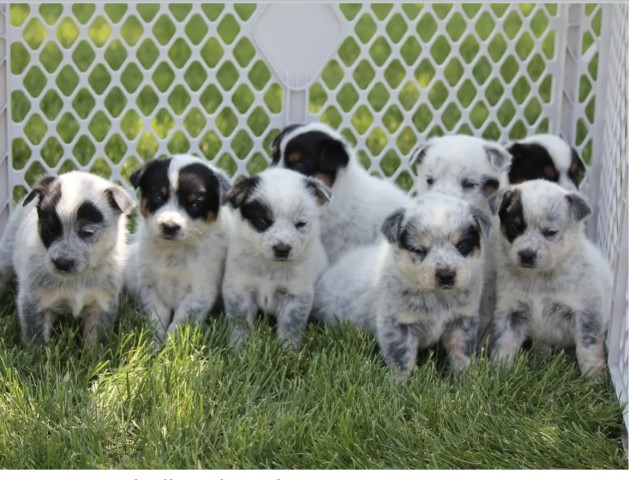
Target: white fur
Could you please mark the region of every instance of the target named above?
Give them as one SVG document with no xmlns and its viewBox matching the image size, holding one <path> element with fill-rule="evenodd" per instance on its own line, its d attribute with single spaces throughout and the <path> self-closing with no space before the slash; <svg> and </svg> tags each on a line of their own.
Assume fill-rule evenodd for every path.
<svg viewBox="0 0 629 480">
<path fill-rule="evenodd" d="M 567 201 L 568 195 L 579 196 L 553 183 L 542 179 L 522 183 L 499 193 L 494 208 L 499 211 L 505 192 L 519 190 L 527 229 L 510 243 L 505 235 L 501 235 L 498 264 L 497 300 L 492 351 L 492 359 L 505 361 L 510 364 L 527 336 L 546 345 L 576 346 L 577 359 L 583 375 L 599 375 L 605 369 L 604 340 L 610 313 L 610 294 L 612 287 L 611 269 L 599 251 L 585 236 L 582 224 L 590 209 L 584 210 L 585 200 L 579 201 L 580 206 L 571 207 L 576 201 Z M 535 252 L 535 268 L 522 267 L 519 255 L 525 251 Z M 544 233 L 558 232 L 549 239 Z M 576 208 L 578 218 L 574 217 Z"/>
<path fill-rule="evenodd" d="M 202 159 L 188 155 L 176 155 L 171 159 L 168 172 L 171 195 L 165 204 L 147 217 L 138 216 L 139 224 L 135 242 L 130 245 L 128 262 L 125 271 L 125 287 L 130 293 L 137 294 L 143 309 L 150 314 L 151 323 L 159 339 L 162 340 L 185 321 L 203 322 L 219 298 L 228 246 L 229 217 L 231 213 L 227 207 L 220 207 L 216 218 L 211 224 L 202 219 L 193 219 L 179 203 L 174 193 L 178 185 L 178 173 L 184 166 L 199 163 L 219 175 L 225 175 Z M 175 239 L 165 239 L 162 235 L 161 226 L 164 222 L 176 224 L 181 227 Z"/>
<path fill-rule="evenodd" d="M 475 346 L 481 288 L 482 262 L 482 249 L 464 257 L 453 244 L 462 231 L 471 226 L 481 229 L 485 235 L 491 226 L 489 216 L 462 200 L 436 192 L 419 197 L 408 209 L 401 209 L 386 219 L 383 229 L 389 240 L 376 245 L 359 248 L 345 255 L 325 272 L 317 283 L 313 314 L 313 318 L 334 324 L 343 319 L 376 335 L 386 362 L 398 367 L 397 379 L 404 380 L 414 366 L 418 348 L 425 348 L 441 340 L 448 351 L 453 368 L 458 372 L 468 367 Z M 451 288 L 442 288 L 437 280 L 437 272 L 442 269 L 450 269 L 456 273 L 456 280 Z M 404 234 L 406 240 L 428 249 L 424 257 L 403 247 Z"/>
<path fill-rule="evenodd" d="M 287 346 L 298 346 L 311 309 L 315 282 L 327 264 L 326 255 L 320 239 L 319 220 L 319 206 L 315 197 L 306 187 L 306 181 L 319 182 L 287 169 L 269 169 L 254 177 L 259 179 L 256 189 L 249 193 L 242 204 L 247 204 L 253 200 L 263 202 L 272 213 L 273 225 L 265 231 L 259 233 L 242 215 L 242 205 L 237 205 L 232 220 L 230 234 L 230 243 L 222 292 L 224 299 L 226 313 L 231 330 L 231 341 L 234 346 L 240 346 L 245 342 L 259 310 L 277 317 L 278 336 Z M 291 246 L 290 256 L 285 261 L 274 258 L 273 246 L 281 243 Z M 298 222 L 304 222 L 306 226 L 296 227 Z M 236 184 L 230 194 L 240 187 Z"/>
<path fill-rule="evenodd" d="M 10 218 L 6 231 L 0 243 L 0 292 L 14 273 L 17 277 L 18 293 L 17 303 L 24 343 L 44 344 L 48 342 L 53 321 L 59 315 L 68 313 L 83 320 L 83 334 L 88 345 L 95 346 L 104 339 L 104 334 L 113 324 L 118 305 L 118 298 L 122 285 L 122 277 L 126 252 L 126 214 L 112 206 L 108 192 L 116 192 L 121 209 L 125 212 L 130 212 L 133 206 L 132 200 L 124 190 L 112 183 L 94 175 L 76 171 L 61 175 L 53 181 L 60 188 L 61 196 L 54 209 L 63 226 L 63 234 L 46 248 L 38 231 L 38 213 L 37 209 L 41 196 L 34 198 L 24 206 L 18 205 Z M 85 201 L 91 201 L 103 215 L 103 222 L 97 225 L 78 225 L 76 221 L 76 210 Z M 73 273 L 60 272 L 55 267 L 52 260 L 66 258 L 76 263 Z M 78 231 L 82 228 L 87 228 L 94 232 L 89 242 L 79 238 Z"/>
<path fill-rule="evenodd" d="M 294 129 L 283 138 L 279 147 L 282 152 L 289 141 L 299 135 L 309 131 L 321 131 L 336 140 L 342 142 L 349 157 L 349 162 L 347 166 L 338 170 L 335 181 L 331 188 L 333 200 L 323 207 L 321 215 L 321 238 L 331 265 L 344 253 L 358 246 L 371 244 L 381 239 L 380 228 L 386 216 L 398 208 L 408 205 L 411 197 L 391 182 L 371 176 L 356 160 L 354 150 L 340 134 L 325 124 L 312 123 Z M 286 164 L 282 156 L 277 166 L 285 168 Z"/>
</svg>

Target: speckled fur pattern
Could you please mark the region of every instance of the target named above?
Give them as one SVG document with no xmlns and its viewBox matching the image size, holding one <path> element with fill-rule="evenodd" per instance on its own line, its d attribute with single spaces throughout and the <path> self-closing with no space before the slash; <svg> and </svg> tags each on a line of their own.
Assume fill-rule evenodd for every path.
<svg viewBox="0 0 629 480">
<path fill-rule="evenodd" d="M 338 167 L 335 173 L 334 183 L 330 186 L 334 199 L 321 210 L 321 236 L 330 264 L 334 263 L 342 254 L 359 246 L 371 244 L 381 239 L 380 227 L 386 216 L 398 208 L 408 205 L 411 197 L 391 182 L 371 176 L 356 160 L 354 150 L 340 134 L 328 126 L 320 123 L 312 123 L 294 128 L 281 138 L 278 147 L 276 166 L 291 167 L 284 154 L 287 144 L 298 136 L 314 131 L 323 133 L 325 137 L 341 143 L 348 159 L 347 165 Z"/>
<path fill-rule="evenodd" d="M 238 183 L 227 194 L 234 209 L 230 232 L 230 243 L 222 291 L 227 319 L 230 326 L 232 347 L 239 348 L 245 343 L 259 310 L 276 317 L 278 337 L 286 347 L 298 347 L 312 307 L 315 282 L 327 264 L 326 254 L 320 239 L 319 218 L 321 205 L 329 201 L 331 192 L 319 181 L 286 169 L 272 168 Z M 278 258 L 275 249 L 279 246 L 290 249 L 283 258 Z"/>
<path fill-rule="evenodd" d="M 206 215 L 193 218 L 182 204 L 177 192 L 182 168 L 189 167 L 207 169 L 221 181 L 212 185 L 214 192 L 205 191 L 205 186 L 196 186 L 204 197 L 225 198 L 229 183 L 225 174 L 200 158 L 188 155 L 176 155 L 170 161 L 167 172 L 167 180 L 169 192 L 167 201 L 153 211 L 138 217 L 139 224 L 135 240 L 129 247 L 129 256 L 125 273 L 125 286 L 127 291 L 138 296 L 141 307 L 149 315 L 159 345 L 183 323 L 203 323 L 208 314 L 218 303 L 227 255 L 230 210 L 214 202 L 213 208 L 218 208 L 217 212 L 211 211 L 208 219 Z M 164 236 L 161 227 L 164 223 L 180 227 L 175 237 Z"/>
<path fill-rule="evenodd" d="M 37 184 L 21 205 L 16 206 L 0 244 L 0 289 L 4 289 L 8 280 L 16 274 L 18 291 L 17 302 L 23 344 L 43 345 L 49 342 L 54 320 L 61 315 L 70 314 L 81 319 L 86 346 L 95 347 L 104 342 L 108 331 L 114 323 L 123 277 L 123 271 L 126 252 L 126 217 L 134 208 L 134 201 L 121 187 L 94 175 L 81 172 L 71 172 L 55 177 L 46 177 Z M 89 205 L 91 217 L 79 213 L 84 205 Z"/>
<path fill-rule="evenodd" d="M 432 139 L 416 148 L 411 155 L 411 163 L 418 163 L 417 188 L 419 194 L 431 191 L 438 191 L 463 198 L 479 208 L 489 212 L 487 200 L 490 195 L 509 184 L 508 173 L 511 163 L 511 156 L 507 150 L 498 143 L 466 135 L 448 135 Z M 496 271 L 494 255 L 498 243 L 497 220 L 494 220 L 494 227 L 492 235 L 482 241 L 485 254 L 485 261 L 483 279 L 484 286 L 480 308 L 479 347 L 486 341 L 495 308 L 495 293 Z"/>
<path fill-rule="evenodd" d="M 576 346 L 576 356 L 583 375 L 599 376 L 604 374 L 605 364 L 604 341 L 610 314 L 610 294 L 612 287 L 611 268 L 596 247 L 586 238 L 582 223 L 590 213 L 588 205 L 578 193 L 568 191 L 554 183 L 543 180 L 533 180 L 499 191 L 491 202 L 501 221 L 501 238 L 498 259 L 497 301 L 493 334 L 493 342 L 490 352 L 492 359 L 510 365 L 527 337 L 547 345 L 556 346 Z"/>
<path fill-rule="evenodd" d="M 491 221 L 487 214 L 463 200 L 438 193 L 428 193 L 416 199 L 410 207 L 396 211 L 385 220 L 381 229 L 387 238 L 378 245 L 362 247 L 345 255 L 317 281 L 313 318 L 332 324 L 344 319 L 376 335 L 386 363 L 396 367 L 396 377 L 400 382 L 406 379 L 416 362 L 417 351 L 441 341 L 447 350 L 452 368 L 457 372 L 465 371 L 475 350 L 482 279 L 483 252 L 479 239 L 488 235 L 491 229 Z M 453 273 L 452 285 L 440 285 L 439 274 L 445 271 Z M 458 248 L 471 233 L 469 248 L 464 255 Z"/>
</svg>

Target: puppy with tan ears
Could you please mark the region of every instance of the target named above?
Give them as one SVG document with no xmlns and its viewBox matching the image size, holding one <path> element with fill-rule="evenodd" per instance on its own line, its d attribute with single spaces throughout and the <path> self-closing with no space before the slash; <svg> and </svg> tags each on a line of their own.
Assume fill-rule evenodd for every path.
<svg viewBox="0 0 629 480">
<path fill-rule="evenodd" d="M 515 184 L 534 179 L 543 179 L 557 183 L 568 190 L 578 190 L 580 179 L 585 173 L 586 169 L 585 164 L 576 151 L 564 140 L 558 136 L 549 134 L 537 134 L 512 143 L 506 148 L 513 157 L 509 173 L 509 180 L 511 184 Z"/>
<path fill-rule="evenodd" d="M 397 380 L 404 381 L 415 366 L 417 351 L 441 341 L 447 350 L 452 367 L 457 373 L 466 369 L 475 350 L 482 281 L 483 251 L 480 240 L 489 234 L 491 227 L 490 217 L 479 209 L 460 199 L 438 193 L 431 193 L 419 197 L 409 208 L 397 210 L 383 222 L 382 230 L 387 240 L 378 245 L 363 247 L 348 253 L 322 275 L 317 283 L 313 314 L 314 318 L 332 324 L 345 320 L 376 335 L 386 363 L 395 367 Z"/>
<path fill-rule="evenodd" d="M 219 298 L 228 243 L 228 209 L 222 207 L 231 184 L 223 172 L 213 167 L 206 161 L 190 155 L 176 155 L 170 159 L 149 161 L 130 176 L 133 187 L 140 189 L 140 218 L 136 241 L 130 246 L 129 257 L 125 274 L 125 283 L 127 290 L 137 294 L 143 310 L 150 314 L 152 324 L 160 341 L 185 321 L 203 322 Z"/>
<path fill-rule="evenodd" d="M 341 254 L 359 246 L 371 244 L 381 237 L 380 228 L 386 216 L 395 210 L 408 204 L 411 198 L 393 183 L 369 175 L 356 160 L 354 151 L 341 135 L 328 126 L 320 123 L 312 123 L 305 125 L 292 125 L 284 129 L 274 140 L 272 144 L 273 165 L 287 168 L 320 180 L 333 191 L 334 201 L 324 207 L 321 214 L 321 238 L 331 264 L 337 260 Z"/>
<path fill-rule="evenodd" d="M 510 364 L 527 337 L 551 346 L 576 346 L 576 354 L 581 372 L 585 375 L 604 375 L 605 363 L 604 343 L 610 311 L 610 293 L 612 289 L 612 275 L 609 265 L 595 246 L 586 238 L 582 224 L 592 210 L 578 193 L 569 191 L 554 183 L 543 180 L 533 180 L 501 190 L 491 200 L 492 209 L 500 218 L 500 246 L 498 254 L 497 301 L 493 332 L 493 342 L 490 352 L 492 359 Z"/>
<path fill-rule="evenodd" d="M 226 315 L 231 329 L 231 342 L 236 348 L 245 342 L 259 310 L 277 318 L 277 335 L 286 346 L 295 347 L 299 345 L 311 310 L 315 282 L 327 264 L 325 252 L 320 239 L 319 221 L 320 207 L 330 201 L 331 193 L 321 182 L 286 169 L 273 168 L 237 183 L 228 193 L 228 200 L 235 210 L 233 218 L 223 290 Z"/>
<path fill-rule="evenodd" d="M 489 214 L 488 198 L 499 189 L 508 186 L 508 173 L 511 163 L 511 154 L 498 143 L 465 135 L 449 135 L 432 139 L 416 148 L 412 154 L 411 162 L 418 165 L 417 183 L 419 193 L 438 191 L 465 199 Z M 495 308 L 495 283 L 496 279 L 495 264 L 493 252 L 497 244 L 497 220 L 494 220 L 494 231 L 490 237 L 483 240 L 483 248 L 486 252 L 483 278 L 484 286 L 480 309 L 479 345 L 485 341 Z"/>
<path fill-rule="evenodd" d="M 123 271 L 127 245 L 126 216 L 134 209 L 134 201 L 124 189 L 98 176 L 77 171 L 41 179 L 12 214 L 0 244 L 0 293 L 13 275 L 17 275 L 18 294 L 17 301 L 23 343 L 41 345 L 48 343 L 53 321 L 63 314 L 71 314 L 82 319 L 84 339 L 92 347 L 104 342 L 107 332 L 114 324 L 123 278 Z"/>
</svg>

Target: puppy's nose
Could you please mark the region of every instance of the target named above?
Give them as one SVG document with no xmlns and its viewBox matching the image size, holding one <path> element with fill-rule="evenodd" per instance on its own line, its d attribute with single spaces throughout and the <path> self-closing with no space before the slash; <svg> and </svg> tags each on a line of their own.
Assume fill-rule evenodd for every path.
<svg viewBox="0 0 629 480">
<path fill-rule="evenodd" d="M 161 226 L 163 234 L 167 236 L 174 236 L 181 228 L 181 226 L 173 223 L 163 223 Z"/>
<path fill-rule="evenodd" d="M 75 261 L 72 259 L 61 257 L 55 259 L 52 261 L 55 267 L 58 271 L 65 272 L 67 273 L 73 271 L 75 266 Z"/>
<path fill-rule="evenodd" d="M 286 258 L 288 257 L 292 247 L 289 245 L 283 243 L 279 243 L 279 244 L 273 246 L 273 248 L 276 258 Z"/>
<path fill-rule="evenodd" d="M 454 286 L 456 273 L 453 269 L 438 269 L 436 272 L 437 279 L 440 286 L 445 286 L 449 287 Z"/>
<path fill-rule="evenodd" d="M 529 267 L 534 266 L 536 257 L 536 252 L 532 250 L 526 249 L 528 250 L 523 250 L 519 252 L 518 253 L 522 266 Z"/>
</svg>

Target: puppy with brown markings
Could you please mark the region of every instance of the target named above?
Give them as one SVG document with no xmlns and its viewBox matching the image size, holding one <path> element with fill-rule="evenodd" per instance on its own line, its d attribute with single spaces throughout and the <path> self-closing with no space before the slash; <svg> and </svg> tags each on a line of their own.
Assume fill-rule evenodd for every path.
<svg viewBox="0 0 629 480">
<path fill-rule="evenodd" d="M 428 347 L 442 341 L 447 351 L 454 372 L 461 372 L 468 367 L 475 349 L 482 282 L 483 249 L 480 241 L 491 232 L 491 220 L 486 213 L 460 199 L 438 193 L 421 195 L 409 208 L 396 210 L 383 222 L 382 230 L 387 240 L 378 245 L 361 247 L 345 255 L 325 272 L 317 283 L 313 314 L 316 319 L 332 324 L 345 320 L 376 335 L 386 363 L 396 368 L 396 378 L 400 381 L 406 379 L 415 365 L 418 349 Z"/>
<path fill-rule="evenodd" d="M 142 308 L 151 315 L 151 321 L 160 340 L 185 321 L 202 322 L 219 298 L 227 249 L 228 223 L 229 210 L 222 207 L 230 183 L 226 175 L 213 167 L 206 161 L 190 155 L 176 155 L 170 159 L 150 161 L 130 176 L 133 187 L 141 189 L 140 211 L 141 215 L 136 242 L 131 245 L 125 275 L 125 284 L 128 291 L 138 294 Z"/>
<path fill-rule="evenodd" d="M 51 176 L 41 179 L 12 214 L 0 244 L 0 293 L 13 274 L 17 274 L 18 293 L 17 302 L 23 343 L 41 345 L 48 343 L 53 322 L 58 316 L 69 313 L 82 319 L 84 337 L 87 344 L 93 347 L 104 341 L 108 329 L 113 325 L 117 311 L 127 245 L 126 216 L 134 209 L 134 201 L 125 190 L 109 181 L 91 174 L 74 171 L 55 177 Z"/>
<path fill-rule="evenodd" d="M 331 264 L 335 262 L 341 254 L 358 246 L 371 244 L 381 237 L 380 227 L 386 216 L 398 208 L 406 206 L 411 199 L 408 195 L 391 182 L 371 176 L 356 160 L 354 151 L 343 137 L 327 125 L 318 122 L 305 125 L 292 125 L 284 129 L 274 140 L 272 144 L 273 165 L 283 167 L 318 179 L 331 189 L 335 201 L 323 207 L 321 214 L 321 238 Z"/>
<path fill-rule="evenodd" d="M 544 180 L 533 180 L 499 191 L 491 200 L 492 209 L 500 218 L 501 239 L 498 254 L 497 302 L 493 328 L 493 342 L 490 352 L 492 359 L 510 364 L 527 337 L 550 346 L 576 346 L 576 355 L 582 374 L 596 376 L 604 374 L 605 362 L 604 343 L 610 309 L 610 293 L 612 289 L 612 276 L 610 267 L 598 249 L 586 238 L 582 224 L 592 210 L 578 193 L 569 191 L 554 183 Z"/>
<path fill-rule="evenodd" d="M 578 190 L 579 183 L 586 170 L 585 164 L 576 151 L 568 143 L 558 136 L 549 134 L 538 134 L 513 143 L 506 148 L 512 156 L 512 162 L 509 172 L 509 183 L 516 184 L 535 179 L 543 179 L 554 182 L 569 190 Z"/>
</svg>

